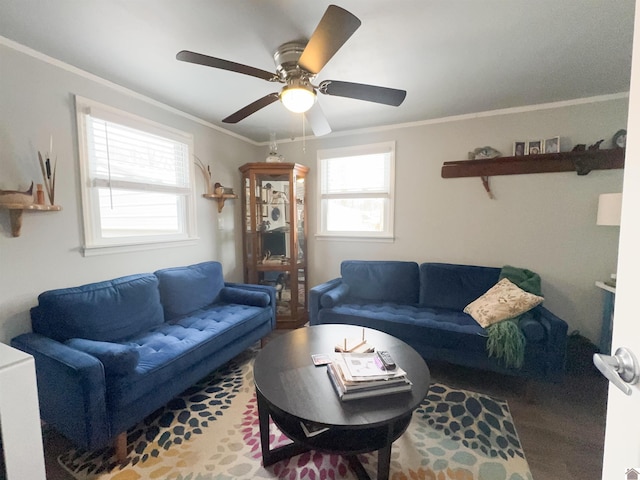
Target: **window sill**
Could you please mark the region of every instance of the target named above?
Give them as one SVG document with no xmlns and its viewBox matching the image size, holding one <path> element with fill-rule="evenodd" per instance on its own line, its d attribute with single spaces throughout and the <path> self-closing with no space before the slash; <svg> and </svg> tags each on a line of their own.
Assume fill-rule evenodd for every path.
<svg viewBox="0 0 640 480">
<path fill-rule="evenodd" d="M 198 237 L 188 239 L 172 241 L 147 243 L 141 243 L 117 245 L 93 246 L 84 246 L 81 250 L 84 257 L 103 255 L 136 252 L 159 249 L 177 247 L 192 246 L 197 243 Z"/>
<path fill-rule="evenodd" d="M 352 234 L 316 234 L 315 238 L 319 240 L 326 241 L 366 242 L 392 243 L 396 240 L 394 236 L 364 236 Z"/>
</svg>

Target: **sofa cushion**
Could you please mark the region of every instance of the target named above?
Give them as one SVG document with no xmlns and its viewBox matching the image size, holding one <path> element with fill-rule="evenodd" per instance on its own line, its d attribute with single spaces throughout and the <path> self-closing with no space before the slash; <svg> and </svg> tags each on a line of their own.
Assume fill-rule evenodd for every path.
<svg viewBox="0 0 640 480">
<path fill-rule="evenodd" d="M 394 261 L 343 261 L 341 265 L 341 273 L 342 281 L 349 287 L 349 296 L 356 299 L 369 300 L 377 302 L 392 302 L 402 304 L 417 304 L 419 296 L 419 273 L 418 264 L 414 262 Z"/>
<path fill-rule="evenodd" d="M 214 303 L 224 285 L 221 263 L 211 261 L 188 266 L 167 268 L 156 271 L 155 274 L 159 280 L 160 296 L 166 319 L 170 320 L 185 315 Z"/>
<path fill-rule="evenodd" d="M 73 338 L 64 342 L 67 346 L 87 353 L 97 358 L 103 364 L 106 375 L 126 375 L 132 372 L 138 364 L 139 357 L 139 353 L 135 346 L 108 342 L 103 342 L 78 338 Z"/>
<path fill-rule="evenodd" d="M 481 326 L 486 327 L 504 320 L 516 317 L 530 310 L 541 303 L 545 298 L 533 294 L 523 290 L 506 278 L 502 278 L 497 284 L 492 287 L 484 294 L 472 302 L 464 308 L 464 312 L 472 316 Z"/>
<path fill-rule="evenodd" d="M 420 306 L 449 309 L 461 311 L 470 303 L 482 295 L 490 288 L 498 282 L 501 269 L 492 267 L 437 263 L 422 263 L 420 267 Z"/>
<path fill-rule="evenodd" d="M 137 334 L 162 323 L 164 319 L 158 288 L 158 280 L 153 274 L 138 274 L 76 287 L 46 291 L 38 296 L 38 306 L 31 309 L 32 325 L 33 331 L 62 342 L 72 338 L 82 338 L 99 341 L 116 341 Z"/>
<path fill-rule="evenodd" d="M 241 288 L 224 286 L 220 293 L 220 297 L 221 301 L 232 304 L 247 305 L 261 307 L 267 307 L 270 303 L 270 296 L 265 292 L 255 291 Z"/>
<path fill-rule="evenodd" d="M 129 343 L 135 346 L 140 354 L 138 365 L 130 375 L 118 377 L 112 377 L 108 380 L 107 391 L 109 405 L 122 406 L 136 401 L 158 386 L 203 362 L 211 361 L 210 357 L 224 351 L 229 346 L 248 335 L 253 331 L 271 322 L 271 309 L 245 305 L 234 305 L 217 303 L 204 309 L 199 309 L 186 316 L 167 322 L 136 337 L 130 339 Z"/>
</svg>

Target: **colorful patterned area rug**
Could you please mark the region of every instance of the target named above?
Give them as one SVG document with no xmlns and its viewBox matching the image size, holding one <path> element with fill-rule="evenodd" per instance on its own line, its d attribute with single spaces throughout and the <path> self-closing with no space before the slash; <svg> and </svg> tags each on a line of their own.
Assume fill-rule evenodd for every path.
<svg viewBox="0 0 640 480">
<path fill-rule="evenodd" d="M 91 452 L 79 450 L 68 451 L 59 457 L 60 464 L 79 480 L 185 480 L 300 479 L 311 480 L 356 478 L 343 457 L 311 451 L 277 463 L 267 468 L 262 467 L 256 398 L 253 383 L 253 359 L 256 351 L 248 350 L 159 410 L 128 432 L 129 457 L 124 465 L 116 462 L 111 448 Z M 453 389 L 435 382 L 424 401 L 414 413 L 409 429 L 393 444 L 390 473 L 390 480 L 428 479 L 439 480 L 533 480 L 506 402 L 498 399 L 469 391 Z M 377 452 L 358 456 L 372 479 L 377 477 Z M 287 438 L 272 423 L 270 433 L 272 447 L 288 443 Z"/>
</svg>

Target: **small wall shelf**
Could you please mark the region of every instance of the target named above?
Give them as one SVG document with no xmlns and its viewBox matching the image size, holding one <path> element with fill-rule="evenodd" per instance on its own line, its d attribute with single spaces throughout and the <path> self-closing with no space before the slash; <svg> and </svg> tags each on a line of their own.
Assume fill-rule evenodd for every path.
<svg viewBox="0 0 640 480">
<path fill-rule="evenodd" d="M 13 237 L 19 237 L 22 224 L 22 216 L 24 211 L 61 211 L 63 207 L 56 205 L 23 204 L 15 203 L 10 203 L 8 204 L 0 204 L 0 209 L 5 209 L 9 210 L 10 219 L 12 234 Z"/>
<path fill-rule="evenodd" d="M 213 199 L 217 200 L 218 206 L 218 212 L 220 213 L 222 210 L 227 199 L 236 199 L 239 197 L 235 194 L 203 194 L 203 198 Z"/>
<path fill-rule="evenodd" d="M 617 148 L 605 150 L 590 150 L 519 156 L 501 157 L 492 159 L 453 161 L 443 163 L 441 174 L 442 178 L 479 177 L 486 177 L 500 175 L 529 174 L 534 173 L 559 172 L 576 171 L 578 175 L 587 175 L 591 170 L 614 169 L 620 169 L 624 167 L 625 149 Z"/>
</svg>

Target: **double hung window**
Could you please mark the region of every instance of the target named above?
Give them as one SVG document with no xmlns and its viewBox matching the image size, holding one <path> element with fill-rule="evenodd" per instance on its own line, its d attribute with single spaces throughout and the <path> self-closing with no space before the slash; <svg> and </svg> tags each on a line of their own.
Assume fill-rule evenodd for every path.
<svg viewBox="0 0 640 480">
<path fill-rule="evenodd" d="M 82 98 L 76 97 L 76 106 L 78 118 L 85 244 L 85 255 L 94 251 L 108 251 L 118 247 L 167 243 L 195 238 L 193 183 L 193 168 L 190 159 L 193 141 L 191 135 L 176 130 Z"/>
<path fill-rule="evenodd" d="M 367 238 L 376 239 L 393 239 L 394 172 L 395 146 L 394 142 L 387 143 L 318 151 L 318 161 L 320 201 L 318 235 L 323 236 Z"/>
</svg>

